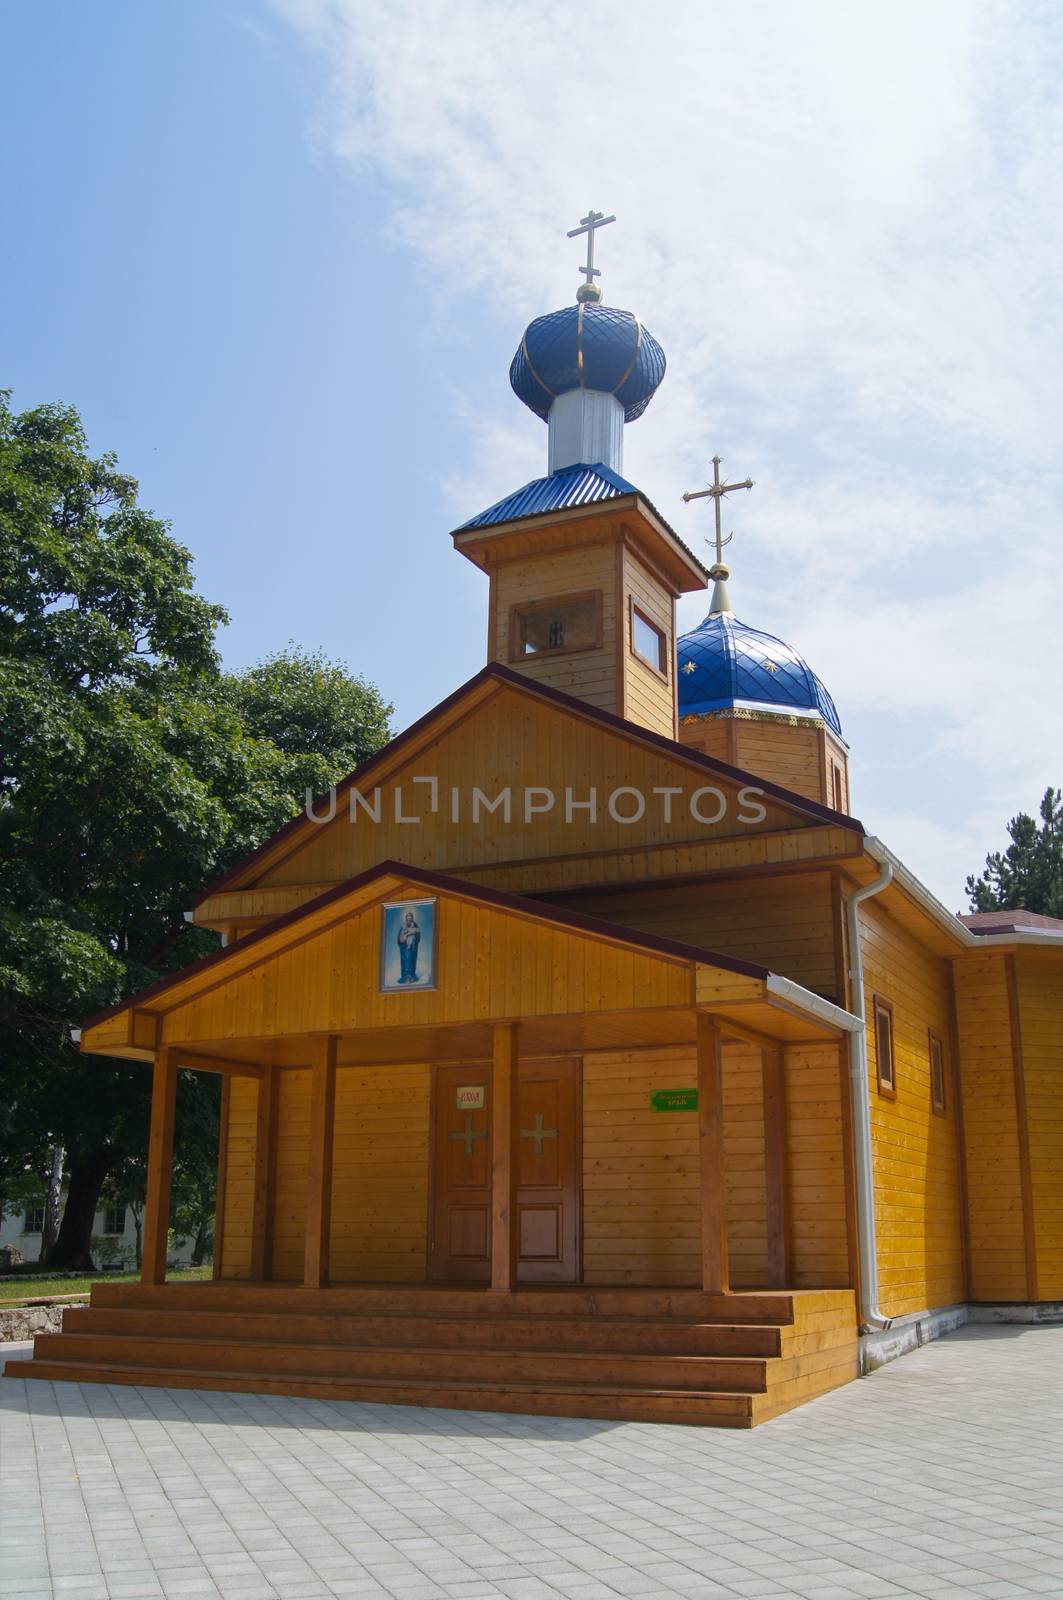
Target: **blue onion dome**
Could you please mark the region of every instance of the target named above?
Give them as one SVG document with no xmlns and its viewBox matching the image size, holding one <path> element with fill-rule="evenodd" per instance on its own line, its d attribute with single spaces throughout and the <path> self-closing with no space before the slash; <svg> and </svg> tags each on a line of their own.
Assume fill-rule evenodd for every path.
<svg viewBox="0 0 1063 1600">
<path fill-rule="evenodd" d="M 588 301 L 536 318 L 529 326 L 510 366 L 510 382 L 519 399 L 545 421 L 557 396 L 579 388 L 614 394 L 623 406 L 625 423 L 642 415 L 665 374 L 666 361 L 663 349 L 633 313 Z"/>
<path fill-rule="evenodd" d="M 749 627 L 728 611 L 711 613 L 699 626 L 677 641 L 679 717 L 702 715 L 734 708 L 818 717 L 840 738 L 841 726 L 833 699 L 817 675 L 794 649 L 774 636 Z"/>
</svg>

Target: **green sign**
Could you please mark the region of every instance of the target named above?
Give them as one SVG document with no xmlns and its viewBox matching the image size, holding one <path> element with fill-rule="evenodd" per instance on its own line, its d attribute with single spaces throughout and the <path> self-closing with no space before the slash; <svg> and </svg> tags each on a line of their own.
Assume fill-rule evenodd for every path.
<svg viewBox="0 0 1063 1600">
<path fill-rule="evenodd" d="M 693 1112 L 698 1110 L 698 1092 L 696 1088 L 660 1090 L 651 1092 L 649 1101 L 651 1110 L 657 1112 Z"/>
</svg>

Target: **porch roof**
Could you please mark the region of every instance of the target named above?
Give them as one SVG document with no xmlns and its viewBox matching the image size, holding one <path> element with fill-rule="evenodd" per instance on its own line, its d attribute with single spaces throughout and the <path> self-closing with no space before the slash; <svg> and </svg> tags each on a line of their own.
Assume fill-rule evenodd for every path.
<svg viewBox="0 0 1063 1600">
<path fill-rule="evenodd" d="M 831 1039 L 856 1020 L 806 989 L 753 963 L 398 862 L 386 861 L 87 1020 L 81 1039 L 83 1052 L 150 1062 L 163 1044 L 177 1047 L 187 1064 L 213 1070 L 305 1061 L 307 1038 L 336 1033 L 341 1062 L 463 1058 L 490 1054 L 490 1030 L 497 1021 L 515 1021 L 525 1054 L 694 1042 L 697 1010 L 710 1011 L 738 1037 L 760 1036 L 775 1041 Z M 432 988 L 394 993 L 380 990 L 380 908 L 385 900 L 432 896 L 440 906 L 438 980 Z"/>
</svg>

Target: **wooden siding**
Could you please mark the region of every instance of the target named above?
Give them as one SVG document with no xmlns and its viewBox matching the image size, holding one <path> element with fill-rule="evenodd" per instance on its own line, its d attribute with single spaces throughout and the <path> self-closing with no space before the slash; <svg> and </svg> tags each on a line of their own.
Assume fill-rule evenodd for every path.
<svg viewBox="0 0 1063 1600">
<path fill-rule="evenodd" d="M 715 759 L 733 764 L 734 756 L 733 717 L 703 717 L 679 722 L 678 739 L 684 745 Z"/>
<path fill-rule="evenodd" d="M 220 1273 L 223 1278 L 246 1278 L 250 1277 L 254 1183 L 255 1147 L 258 1083 L 250 1077 L 229 1077 L 228 1142 L 225 1170 L 223 1250 Z"/>
<path fill-rule="evenodd" d="M 621 658 L 623 677 L 623 714 L 631 721 L 670 738 L 675 733 L 675 647 L 672 594 L 629 547 L 623 546 L 621 616 L 624 633 Z M 632 650 L 632 602 L 664 633 L 667 646 L 668 671 L 662 676 L 644 663 Z"/>
<path fill-rule="evenodd" d="M 334 822 L 311 827 L 287 856 L 261 873 L 253 887 L 328 884 L 344 880 L 388 857 L 433 869 L 461 872 L 468 867 L 562 856 L 576 858 L 597 853 L 739 838 L 748 846 L 762 833 L 813 828 L 816 823 L 781 802 L 767 801 L 764 821 L 742 823 L 738 792 L 743 786 L 695 769 L 683 760 L 638 742 L 609 727 L 574 721 L 572 714 L 505 687 L 444 732 L 436 742 L 397 766 L 381 785 L 381 821 L 376 824 L 358 808 L 354 824 L 341 802 Z M 691 816 L 685 798 L 704 786 L 715 786 L 728 797 L 727 811 L 717 823 L 699 823 Z M 647 798 L 646 813 L 638 822 L 616 822 L 606 808 L 611 793 L 623 785 L 636 788 Z M 524 786 L 548 789 L 557 798 L 553 810 L 525 819 Z M 511 820 L 479 803 L 473 818 L 474 785 L 492 802 L 505 787 L 512 790 Z M 574 803 L 587 798 L 592 787 L 598 794 L 598 818 L 575 808 L 565 817 L 566 788 Z M 679 788 L 670 824 L 652 790 L 665 785 Z M 431 814 L 429 786 L 412 782 L 415 777 L 438 779 L 439 811 Z M 719 807 L 711 796 L 700 801 L 703 814 L 710 815 Z M 460 818 L 452 820 L 452 790 L 460 796 Z M 396 805 L 401 816 L 421 815 L 420 823 L 396 822 Z"/>
<path fill-rule="evenodd" d="M 427 1252 L 430 1068 L 423 1064 L 339 1068 L 337 1075 L 333 1177 L 332 1238 L 330 1276 L 332 1281 L 424 1282 Z"/>
<path fill-rule="evenodd" d="M 1063 970 L 1058 959 L 1052 961 L 1030 951 L 1020 951 L 1015 957 L 1016 981 L 1026 1105 L 1037 1298 L 1042 1301 L 1063 1300 Z"/>
<path fill-rule="evenodd" d="M 300 1282 L 303 1276 L 310 1113 L 311 1072 L 306 1068 L 287 1068 L 279 1071 L 279 1095 L 275 1147 L 271 1276 L 276 1280 Z"/>
<path fill-rule="evenodd" d="M 567 897 L 559 903 L 578 911 L 762 965 L 832 999 L 836 999 L 836 958 L 830 875 L 827 871 L 701 884 L 679 889 L 658 888 L 632 892 Z"/>
<path fill-rule="evenodd" d="M 163 1042 L 179 1044 L 345 1031 L 397 1024 L 425 1025 L 482 1019 L 598 1012 L 691 1003 L 692 964 L 603 943 L 596 938 L 442 895 L 436 905 L 438 989 L 382 994 L 379 990 L 380 905 L 373 903 L 348 913 L 337 922 L 288 946 L 167 1012 L 163 1018 Z M 407 888 L 390 899 L 422 899 Z"/>
<path fill-rule="evenodd" d="M 1007 982 L 1003 954 L 978 954 L 955 963 L 955 977 L 964 1127 L 966 1149 L 972 1298 L 977 1301 L 1023 1301 L 1026 1297 L 1026 1269 L 1023 1224 L 1022 1181 Z"/>
<path fill-rule="evenodd" d="M 821 759 L 819 730 L 811 725 L 737 717 L 735 721 L 735 764 L 742 768 L 816 800 L 829 803 L 825 794 Z"/>
<path fill-rule="evenodd" d="M 725 1213 L 727 1225 L 730 1284 L 733 1289 L 761 1286 L 769 1283 L 762 1052 L 756 1047 L 727 1043 L 723 1045 L 725 1184 Z"/>
<path fill-rule="evenodd" d="M 951 1039 L 951 984 L 948 963 L 925 948 L 873 900 L 861 907 L 866 1011 L 873 1018 L 875 995 L 892 1004 L 896 1096 L 888 1097 L 879 1092 L 876 1029 L 868 1026 L 869 1086 L 875 1180 L 880 1302 L 886 1314 L 897 1316 L 963 1301 L 966 1294 L 963 1239 L 963 1185 L 954 1078 L 954 1051 Z M 934 1114 L 930 1082 L 929 1029 L 944 1042 L 949 1093 L 946 1115 Z"/>
<path fill-rule="evenodd" d="M 783 1055 L 787 1112 L 786 1141 L 793 1257 L 793 1287 L 850 1287 L 846 1209 L 842 1069 L 836 1044 L 784 1046 Z"/>
<path fill-rule="evenodd" d="M 606 711 L 620 711 L 616 665 L 618 617 L 615 546 L 611 543 L 585 543 L 566 551 L 550 551 L 541 555 L 501 561 L 491 574 L 492 591 L 490 605 L 492 632 L 490 659 L 508 664 L 531 679 L 568 692 Z M 601 643 L 594 649 L 510 661 L 509 648 L 510 617 L 513 606 L 597 590 L 602 598 Z"/>
<path fill-rule="evenodd" d="M 583 1162 L 584 1282 L 591 1284 L 697 1285 L 700 1281 L 700 1224 L 698 1190 L 698 1115 L 689 1112 L 661 1113 L 651 1111 L 648 1096 L 656 1089 L 692 1088 L 697 1082 L 695 1051 L 688 1048 L 671 1051 L 631 1051 L 586 1055 L 583 1066 Z"/>
</svg>

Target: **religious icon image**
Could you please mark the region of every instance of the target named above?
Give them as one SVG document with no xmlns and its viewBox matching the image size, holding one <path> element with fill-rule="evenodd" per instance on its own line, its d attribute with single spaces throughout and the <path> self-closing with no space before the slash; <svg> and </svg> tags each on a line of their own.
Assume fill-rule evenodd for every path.
<svg viewBox="0 0 1063 1600">
<path fill-rule="evenodd" d="M 434 989 L 436 982 L 435 919 L 435 899 L 386 903 L 382 908 L 380 987 L 382 991 L 419 990 Z"/>
</svg>

